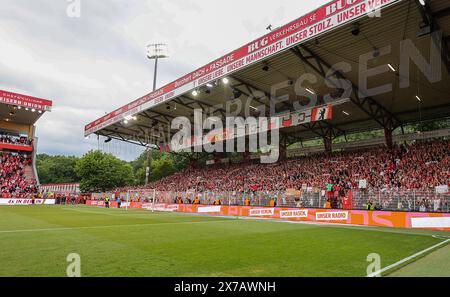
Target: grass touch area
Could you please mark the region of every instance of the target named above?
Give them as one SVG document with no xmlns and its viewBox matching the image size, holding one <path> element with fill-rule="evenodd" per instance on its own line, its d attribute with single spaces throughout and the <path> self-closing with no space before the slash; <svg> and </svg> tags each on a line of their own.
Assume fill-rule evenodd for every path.
<svg viewBox="0 0 450 297">
<path fill-rule="evenodd" d="M 443 241 L 430 235 L 438 232 L 355 227 L 325 226 L 215 217 L 209 217 L 169 213 L 153 213 L 146 211 L 93 208 L 78 206 L 19 206 L 15 207 L 0 207 L 0 276 L 49 276 L 64 277 L 67 265 L 66 258 L 69 253 L 78 253 L 81 257 L 82 276 L 365 276 L 368 263 L 366 259 L 369 253 L 381 254 L 382 268 Z M 449 235 L 440 231 L 441 235 Z"/>
<path fill-rule="evenodd" d="M 390 276 L 395 277 L 433 277 L 437 276 L 442 277 L 450 277 L 450 245 L 447 246 L 434 252 L 424 257 L 409 265 L 398 270 L 393 272 Z"/>
</svg>

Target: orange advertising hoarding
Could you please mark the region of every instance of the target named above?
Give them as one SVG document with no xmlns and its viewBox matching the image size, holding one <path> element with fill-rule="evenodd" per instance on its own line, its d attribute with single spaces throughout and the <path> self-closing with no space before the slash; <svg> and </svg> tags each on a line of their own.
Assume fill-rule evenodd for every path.
<svg viewBox="0 0 450 297">
<path fill-rule="evenodd" d="M 387 227 L 396 228 L 413 228 L 443 230 L 450 230 L 450 214 L 446 213 L 427 213 L 405 212 L 377 211 L 355 210 L 310 209 L 286 208 L 276 208 L 245 206 L 220 206 L 213 209 L 209 206 L 201 205 L 191 205 L 181 204 L 177 206 L 177 212 L 190 213 L 197 213 L 224 216 L 263 218 L 296 221 L 339 224 L 367 226 Z M 173 204 L 158 204 L 158 210 L 165 208 L 173 210 Z M 143 208 L 141 203 L 132 202 L 129 208 Z M 87 201 L 87 205 L 97 206 L 99 202 Z M 112 202 L 110 207 L 117 207 L 116 202 Z M 210 209 L 210 213 L 204 211 Z"/>
</svg>

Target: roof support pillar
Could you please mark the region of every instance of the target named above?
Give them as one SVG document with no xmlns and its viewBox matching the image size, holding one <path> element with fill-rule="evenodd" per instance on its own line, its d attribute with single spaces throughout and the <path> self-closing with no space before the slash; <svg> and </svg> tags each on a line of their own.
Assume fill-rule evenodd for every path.
<svg viewBox="0 0 450 297">
<path fill-rule="evenodd" d="M 330 154 L 332 151 L 332 140 L 331 136 L 327 135 L 325 135 L 323 141 L 324 139 L 324 143 L 325 151 Z"/>
<path fill-rule="evenodd" d="M 384 127 L 385 142 L 387 147 L 390 149 L 393 147 L 392 129 L 391 129 L 387 127 L 385 129 Z"/>
<path fill-rule="evenodd" d="M 245 163 L 249 163 L 251 160 L 251 155 L 249 151 L 247 150 L 241 154 L 243 154 L 243 159 Z"/>
<path fill-rule="evenodd" d="M 281 139 L 279 146 L 279 161 L 282 161 L 287 159 L 287 155 L 288 139 L 286 135 L 285 134 L 281 134 Z"/>
<path fill-rule="evenodd" d="M 326 129 L 324 134 L 323 135 L 324 146 L 326 153 L 332 154 L 332 150 L 333 134 L 333 130 L 331 129 Z"/>
</svg>

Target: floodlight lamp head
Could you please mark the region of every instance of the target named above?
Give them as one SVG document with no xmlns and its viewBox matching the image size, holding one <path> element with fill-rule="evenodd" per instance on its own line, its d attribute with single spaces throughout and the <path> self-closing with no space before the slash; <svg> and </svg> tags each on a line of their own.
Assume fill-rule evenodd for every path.
<svg viewBox="0 0 450 297">
<path fill-rule="evenodd" d="M 149 59 L 160 59 L 167 58 L 169 57 L 169 53 L 167 44 L 163 43 L 150 43 L 146 45 L 147 57 Z"/>
</svg>

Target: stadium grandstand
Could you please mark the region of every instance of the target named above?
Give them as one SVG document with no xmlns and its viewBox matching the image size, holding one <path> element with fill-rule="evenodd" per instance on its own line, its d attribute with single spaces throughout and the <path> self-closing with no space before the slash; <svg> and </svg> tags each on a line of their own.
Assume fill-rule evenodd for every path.
<svg viewBox="0 0 450 297">
<path fill-rule="evenodd" d="M 1 198 L 6 198 L 10 199 L 19 198 L 29 198 L 39 192 L 39 181 L 36 169 L 35 163 L 38 140 L 35 135 L 36 129 L 35 124 L 45 112 L 50 112 L 52 107 L 52 101 L 6 91 L 0 90 L 0 172 Z"/>
<path fill-rule="evenodd" d="M 102 98 L 115 102 L 110 93 L 143 85 L 129 82 L 133 65 L 139 62 L 135 48 L 144 38 L 172 34 L 172 41 L 194 40 L 187 48 L 199 48 L 198 36 L 180 37 L 179 23 L 197 18 L 191 25 L 204 25 L 206 14 L 216 20 L 218 10 L 225 21 L 241 24 L 266 19 L 265 11 L 275 15 L 314 6 L 315 0 L 301 5 L 295 1 L 246 3 L 246 7 L 229 7 L 231 14 L 223 12 L 223 3 L 187 4 L 167 6 L 167 1 L 133 5 L 124 1 L 98 1 L 81 6 L 80 1 L 55 4 L 8 4 L 8 36 L 19 36 L 23 31 L 48 35 L 58 23 L 55 37 L 32 49 L 41 66 L 36 71 L 54 71 L 33 84 L 42 87 L 69 84 L 75 88 L 46 90 L 51 93 L 59 91 L 67 104 L 60 114 L 71 124 L 49 127 L 56 140 L 48 153 L 66 150 L 64 156 L 37 155 L 36 121 L 53 106 L 50 101 L 0 90 L 0 280 L 16 292 L 24 287 L 23 278 L 16 281 L 10 277 L 44 277 L 32 282 L 39 288 L 79 288 L 127 294 L 141 284 L 143 289 L 164 296 L 290 296 L 309 289 L 316 294 L 329 289 L 333 295 L 341 288 L 357 295 L 374 286 L 402 291 L 448 289 L 450 252 L 450 0 L 325 0 L 330 2 L 281 27 L 268 25 L 266 34 L 219 58 L 105 115 L 101 103 L 80 107 L 79 103 L 95 102 L 94 93 L 107 91 Z M 65 140 L 74 136 L 64 131 L 96 109 L 101 117 L 84 126 L 86 144 L 73 146 Z M 155 59 L 154 85 L 162 43 L 148 44 L 147 58 Z M 55 54 L 69 48 L 71 56 L 53 60 Z M 96 140 L 97 149 L 87 151 L 82 157 L 68 155 L 89 149 Z M 389 276 L 383 285 L 365 278 Z M 436 277 L 437 281 L 426 279 L 404 281 L 403 277 Z M 15 10 L 32 22 L 16 22 Z M 99 80 L 101 67 L 115 72 Z M 80 59 L 99 68 L 94 71 L 79 64 Z M 85 278 L 79 281 L 59 280 L 61 276 Z M 41 175 L 42 186 L 37 175 L 35 161 Z M 20 59 L 25 51 L 13 51 Z M 327 277 L 311 281 L 306 277 Z M 172 15 L 179 17 L 174 27 Z M 150 17 L 155 11 L 161 18 Z"/>
<path fill-rule="evenodd" d="M 227 116 L 277 118 L 280 137 L 279 158 L 277 164 L 259 164 L 260 153 L 251 152 L 247 147 L 240 157 L 224 153 L 211 153 L 207 161 L 202 163 L 193 157 L 189 169 L 145 186 L 119 189 L 115 192 L 127 198 L 152 201 L 152 191 L 157 191 L 155 198 L 158 202 L 192 203 L 196 198 L 203 204 L 247 205 L 436 212 L 449 212 L 450 152 L 450 128 L 408 132 L 410 126 L 422 127 L 427 123 L 435 121 L 448 122 L 450 115 L 450 61 L 449 54 L 450 18 L 447 1 L 386 1 L 333 1 L 298 19 L 277 29 L 155 91 L 140 98 L 85 126 L 85 137 L 95 133 L 100 143 L 116 140 L 143 146 L 150 150 L 156 147 L 164 151 L 170 151 L 170 137 L 178 132 L 170 126 L 175 118 L 184 117 L 194 124 L 196 108 L 225 122 Z M 227 139 L 238 137 L 235 131 L 214 130 L 204 143 L 225 145 Z M 352 141 L 352 136 L 381 130 L 384 136 Z M 193 136 L 185 146 L 192 148 L 200 145 Z M 245 139 L 250 139 L 249 127 Z"/>
</svg>

